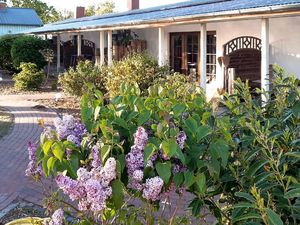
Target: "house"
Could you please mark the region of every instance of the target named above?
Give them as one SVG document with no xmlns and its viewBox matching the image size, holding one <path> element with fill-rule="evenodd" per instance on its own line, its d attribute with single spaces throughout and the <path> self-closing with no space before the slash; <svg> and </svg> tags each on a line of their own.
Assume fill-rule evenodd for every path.
<svg viewBox="0 0 300 225">
<path fill-rule="evenodd" d="M 27 29 L 31 29 L 37 27 L 41 27 L 43 24 L 39 17 L 35 11 L 35 10 L 27 8 L 13 8 L 7 7 L 6 0 L 0 0 L 0 36 L 9 34 L 13 34 L 21 32 Z"/>
<path fill-rule="evenodd" d="M 51 34 L 56 38 L 58 59 L 60 58 L 62 42 L 69 41 L 71 46 L 76 49 L 76 55 L 81 56 L 84 47 L 93 49 L 96 63 L 102 64 L 106 61 L 110 65 L 115 55 L 114 35 L 123 30 L 130 30 L 147 42 L 147 51 L 158 59 L 161 65 L 167 64 L 174 70 L 193 77 L 198 84 L 206 91 L 207 95 L 211 97 L 215 95 L 219 89 L 231 90 L 234 79 L 239 77 L 243 80 L 248 80 L 253 88 L 260 87 L 269 90 L 269 78 L 272 65 L 278 64 L 284 67 L 287 71 L 296 74 L 300 79 L 300 0 L 196 0 L 145 9 L 139 9 L 139 0 L 128 0 L 129 11 L 101 16 L 83 17 L 62 21 L 31 30 L 25 33 L 32 34 Z M 83 9 L 79 8 L 78 14 L 84 15 Z M 57 68 L 61 66 L 61 60 L 57 61 Z"/>
</svg>

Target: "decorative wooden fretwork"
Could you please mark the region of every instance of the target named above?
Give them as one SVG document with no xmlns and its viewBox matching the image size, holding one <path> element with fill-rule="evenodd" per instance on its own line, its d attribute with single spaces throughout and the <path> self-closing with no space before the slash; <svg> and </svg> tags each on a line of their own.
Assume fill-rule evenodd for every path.
<svg viewBox="0 0 300 225">
<path fill-rule="evenodd" d="M 262 43 L 260 39 L 255 37 L 249 36 L 243 36 L 233 39 L 225 44 L 223 47 L 224 51 L 223 54 L 224 56 L 229 55 L 232 53 L 241 49 L 255 49 L 261 51 L 261 47 Z"/>
</svg>

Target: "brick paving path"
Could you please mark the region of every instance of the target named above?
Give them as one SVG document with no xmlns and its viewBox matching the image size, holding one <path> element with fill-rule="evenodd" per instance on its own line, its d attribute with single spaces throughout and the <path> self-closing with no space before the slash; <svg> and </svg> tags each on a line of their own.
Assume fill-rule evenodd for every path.
<svg viewBox="0 0 300 225">
<path fill-rule="evenodd" d="M 19 197 L 20 198 L 37 204 L 41 204 L 42 194 L 42 188 L 40 187 L 29 178 L 25 177 L 24 172 L 28 163 L 27 144 L 29 140 L 34 141 L 38 141 L 42 129 L 38 124 L 38 119 L 44 119 L 48 125 L 57 114 L 47 109 L 40 110 L 34 107 L 36 103 L 28 101 L 27 102 L 25 96 L 0 96 L 0 105 L 10 111 L 14 116 L 14 124 L 9 134 L 0 139 L 0 211 L 6 207 L 14 200 Z M 49 94 L 47 97 L 52 97 Z"/>
</svg>

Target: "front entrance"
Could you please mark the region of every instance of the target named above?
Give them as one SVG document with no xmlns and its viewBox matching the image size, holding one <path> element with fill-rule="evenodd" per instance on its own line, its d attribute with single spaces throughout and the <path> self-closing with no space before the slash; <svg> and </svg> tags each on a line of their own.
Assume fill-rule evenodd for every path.
<svg viewBox="0 0 300 225">
<path fill-rule="evenodd" d="M 200 32 L 183 32 L 179 33 L 170 33 L 170 64 L 171 68 L 174 72 L 178 72 L 190 77 L 193 81 L 199 82 L 200 78 L 200 73 L 199 75 L 200 67 Z M 216 78 L 216 32 L 208 32 L 207 37 L 207 83 L 209 83 Z"/>
<path fill-rule="evenodd" d="M 224 82 L 224 87 L 226 91 L 231 92 L 233 81 L 239 78 L 244 82 L 248 81 L 251 89 L 260 88 L 261 84 L 261 40 L 255 37 L 243 36 L 234 39 L 230 41 L 224 45 L 224 58 L 223 62 L 225 67 Z M 229 71 L 232 71 L 233 68 L 234 73 L 231 77 Z"/>
</svg>

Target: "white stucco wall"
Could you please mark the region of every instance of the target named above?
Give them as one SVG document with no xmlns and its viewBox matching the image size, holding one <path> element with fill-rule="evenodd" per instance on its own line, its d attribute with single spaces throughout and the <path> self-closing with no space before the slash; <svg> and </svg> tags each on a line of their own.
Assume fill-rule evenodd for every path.
<svg viewBox="0 0 300 225">
<path fill-rule="evenodd" d="M 296 17 L 274 18 L 270 19 L 270 64 L 278 64 L 286 69 L 287 73 L 293 73 L 296 77 L 300 78 L 300 43 L 299 45 L 300 37 L 300 16 Z M 217 58 L 223 55 L 223 45 L 234 38 L 241 36 L 252 36 L 260 38 L 261 36 L 261 20 L 246 20 L 242 21 L 221 22 L 215 23 L 207 23 L 207 31 L 216 31 L 217 37 Z M 138 31 L 139 36 L 147 41 L 148 50 L 150 54 L 156 57 L 158 56 L 158 28 L 152 28 Z M 200 31 L 200 24 L 193 24 L 189 25 L 181 25 L 165 27 L 165 33 L 166 39 L 164 45 L 169 49 L 169 33 L 174 32 L 191 32 Z M 217 81 L 211 84 L 207 87 L 211 92 L 216 91 L 217 88 L 222 86 L 223 80 L 222 69 L 220 65 L 217 65 Z M 169 60 L 169 54 L 164 57 Z"/>
</svg>

